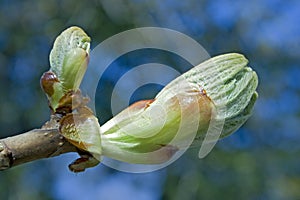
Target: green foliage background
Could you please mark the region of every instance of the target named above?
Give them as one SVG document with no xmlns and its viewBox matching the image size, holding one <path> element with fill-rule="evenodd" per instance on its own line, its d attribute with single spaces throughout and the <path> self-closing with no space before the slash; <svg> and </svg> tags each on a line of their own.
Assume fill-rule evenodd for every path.
<svg viewBox="0 0 300 200">
<path fill-rule="evenodd" d="M 66 165 L 77 156 L 73 154 L 26 164 L 0 173 L 0 199 L 156 199 L 300 199 L 300 194 L 299 129 L 300 107 L 299 109 L 300 89 L 299 79 L 300 75 L 300 28 L 297 21 L 300 17 L 300 1 L 283 1 L 277 0 L 249 1 L 209 0 L 165 1 L 118 1 L 75 1 L 71 0 L 33 1 L 1 0 L 0 5 L 0 138 L 20 133 L 41 126 L 48 118 L 47 102 L 39 86 L 39 79 L 42 73 L 49 68 L 48 56 L 57 33 L 72 25 L 79 25 L 92 37 L 92 48 L 103 40 L 120 32 L 136 27 L 155 26 L 174 29 L 190 36 L 203 45 L 212 56 L 228 52 L 241 52 L 250 60 L 250 64 L 257 72 L 260 79 L 259 92 L 260 96 L 255 108 L 253 117 L 235 134 L 219 142 L 213 151 L 205 159 L 199 160 L 197 156 L 198 149 L 191 149 L 181 158 L 165 169 L 147 174 L 126 174 L 103 166 L 99 166 L 82 174 L 76 175 L 68 172 Z M 114 83 L 113 74 L 103 81 L 103 96 L 99 101 L 98 109 L 101 114 L 102 123 L 111 117 L 109 100 L 105 99 Z M 162 62 L 172 63 L 166 55 L 159 57 Z M 147 97 L 152 95 L 146 88 L 142 93 Z M 151 52 L 138 55 L 151 56 Z M 182 70 L 185 66 L 176 66 Z M 123 65 L 128 70 L 131 66 Z M 116 74 L 118 69 L 112 69 Z"/>
</svg>

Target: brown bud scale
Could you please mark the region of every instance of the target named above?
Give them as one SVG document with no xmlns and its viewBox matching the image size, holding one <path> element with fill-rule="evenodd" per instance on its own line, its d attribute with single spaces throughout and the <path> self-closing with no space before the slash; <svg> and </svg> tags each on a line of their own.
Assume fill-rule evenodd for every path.
<svg viewBox="0 0 300 200">
<path fill-rule="evenodd" d="M 40 84 L 45 93 L 49 96 L 52 96 L 54 92 L 54 90 L 53 86 L 55 82 L 59 82 L 58 78 L 56 76 L 53 72 L 49 71 L 47 72 L 45 72 L 42 76 L 40 80 Z"/>
</svg>

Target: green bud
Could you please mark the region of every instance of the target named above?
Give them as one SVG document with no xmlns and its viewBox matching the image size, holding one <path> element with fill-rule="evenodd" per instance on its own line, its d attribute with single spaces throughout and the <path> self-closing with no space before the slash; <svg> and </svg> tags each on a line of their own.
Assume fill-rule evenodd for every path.
<svg viewBox="0 0 300 200">
<path fill-rule="evenodd" d="M 217 136 L 223 137 L 230 134 L 237 129 L 250 117 L 253 106 L 257 98 L 256 90 L 258 82 L 257 75 L 251 68 L 247 67 L 248 62 L 246 58 L 239 54 L 232 53 L 219 56 L 210 59 L 193 68 L 171 82 L 156 96 L 154 100 L 146 100 L 135 103 L 101 126 L 102 148 L 103 155 L 118 160 L 130 163 L 147 164 L 156 164 L 168 161 L 177 151 L 189 147 L 192 143 L 196 144 L 202 142 L 210 128 L 210 124 L 216 122 L 224 122 L 223 130 Z"/>
<path fill-rule="evenodd" d="M 192 83 L 196 83 L 202 86 L 206 90 L 207 96 L 211 99 L 217 110 L 216 116 L 214 118 L 219 121 L 225 120 L 221 138 L 232 133 L 236 130 L 250 117 L 253 106 L 258 96 L 257 92 L 255 91 L 258 85 L 258 78 L 255 72 L 251 68 L 247 66 L 248 60 L 243 55 L 235 53 L 229 53 L 212 58 L 204 62 L 182 75 L 184 79 Z M 171 85 L 180 84 L 177 79 L 171 82 Z"/>
<path fill-rule="evenodd" d="M 87 66 L 90 48 L 90 39 L 88 36 L 81 28 L 73 26 L 69 28 L 64 31 L 57 37 L 55 41 L 49 57 L 51 69 L 50 70 L 54 72 L 62 83 L 63 87 L 67 90 L 72 89 L 77 89 L 80 83 L 85 72 Z M 79 80 L 74 81 L 75 78 L 78 78 Z M 74 84 L 75 81 L 78 84 Z"/>
<path fill-rule="evenodd" d="M 72 90 L 76 91 L 79 87 L 80 85 L 86 70 L 88 63 L 88 53 L 84 50 L 80 48 L 76 48 L 78 49 L 74 49 L 67 53 L 64 60 L 60 78 L 60 80 L 65 91 Z"/>
<path fill-rule="evenodd" d="M 64 31 L 57 37 L 55 41 L 49 57 L 50 63 L 50 71 L 45 73 L 41 79 L 41 84 L 49 100 L 51 109 L 55 112 L 58 107 L 63 106 L 59 102 L 63 96 L 65 96 L 68 92 L 72 91 L 76 92 L 78 89 L 85 73 L 88 64 L 90 47 L 90 39 L 84 31 L 78 27 L 70 27 Z"/>
</svg>

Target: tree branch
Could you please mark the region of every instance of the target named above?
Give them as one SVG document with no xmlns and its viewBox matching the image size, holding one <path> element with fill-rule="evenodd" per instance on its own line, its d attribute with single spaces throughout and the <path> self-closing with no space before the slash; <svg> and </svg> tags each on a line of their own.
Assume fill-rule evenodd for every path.
<svg viewBox="0 0 300 200">
<path fill-rule="evenodd" d="M 36 160 L 57 156 L 64 153 L 71 152 L 77 152 L 76 147 L 71 144 L 61 135 L 57 129 L 35 129 L 25 133 L 17 135 L 12 137 L 8 137 L 0 140 L 0 170 L 4 170 L 18 165 Z"/>
</svg>

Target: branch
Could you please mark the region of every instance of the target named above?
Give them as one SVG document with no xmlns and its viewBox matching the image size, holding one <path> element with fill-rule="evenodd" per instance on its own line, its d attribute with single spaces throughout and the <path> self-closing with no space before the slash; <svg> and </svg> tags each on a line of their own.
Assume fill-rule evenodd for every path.
<svg viewBox="0 0 300 200">
<path fill-rule="evenodd" d="M 33 129 L 33 130 L 12 137 L 8 137 L 0 140 L 0 170 L 5 170 L 18 165 L 36 160 L 57 156 L 64 153 L 73 152 L 77 152 L 76 147 L 66 141 L 64 137 L 60 135 L 58 129 Z"/>
<path fill-rule="evenodd" d="M 193 140 L 203 141 L 204 147 L 200 149 L 199 157 L 203 158 L 212 148 L 218 139 L 232 133 L 237 129 L 250 117 L 253 106 L 257 98 L 256 90 L 258 83 L 257 75 L 251 68 L 247 67 L 248 61 L 243 55 L 234 53 L 217 56 L 201 63 L 175 79 L 161 90 L 153 100 L 146 100 L 138 102 L 127 108 L 106 123 L 101 128 L 97 118 L 87 105 L 88 98 L 82 96 L 79 87 L 85 73 L 88 64 L 90 48 L 90 38 L 80 27 L 70 27 L 61 33 L 56 39 L 49 56 L 50 64 L 50 69 L 42 75 L 40 82 L 43 90 L 47 97 L 51 111 L 51 119 L 41 129 L 37 129 L 15 136 L 0 140 L 0 171 L 20 164 L 44 158 L 48 158 L 69 152 L 78 152 L 80 157 L 69 165 L 69 169 L 74 172 L 81 172 L 100 163 L 101 156 L 106 156 L 118 160 L 134 164 L 160 164 L 169 160 L 179 149 L 188 148 Z"/>
<path fill-rule="evenodd" d="M 41 81 L 45 92 L 47 93 L 52 113 L 50 120 L 41 129 L 37 129 L 12 137 L 0 140 L 0 171 L 20 164 L 44 158 L 48 158 L 69 152 L 78 152 L 80 157 L 69 165 L 69 169 L 74 172 L 81 172 L 90 167 L 96 166 L 100 161 L 102 155 L 114 159 L 133 164 L 160 164 L 169 160 L 179 149 L 188 148 L 192 141 L 206 143 L 204 154 L 198 155 L 202 157 L 208 153 L 219 138 L 229 135 L 239 128 L 250 116 L 255 102 L 258 96 L 255 91 L 258 83 L 257 75 L 251 68 L 247 67 L 248 60 L 242 55 L 232 53 L 214 57 L 198 65 L 169 83 L 162 91 L 158 93 L 154 100 L 143 100 L 130 106 L 100 127 L 97 118 L 87 106 L 87 98 L 82 96 L 79 89 L 69 90 L 58 100 L 61 91 L 54 74 L 48 73 L 44 74 Z M 52 105 L 48 95 L 53 94 L 55 88 L 59 94 L 53 96 Z M 158 108 L 162 108 L 163 112 Z"/>
</svg>

